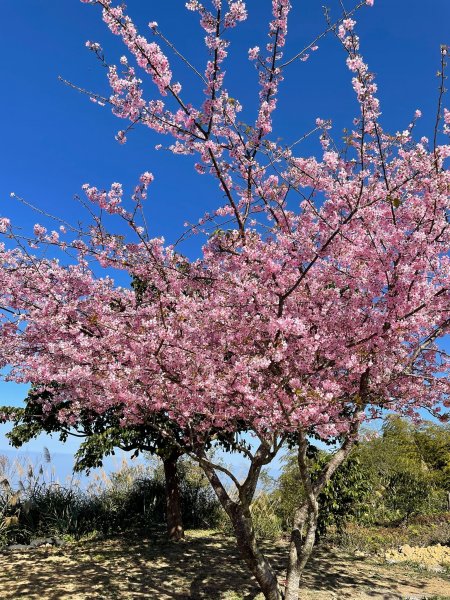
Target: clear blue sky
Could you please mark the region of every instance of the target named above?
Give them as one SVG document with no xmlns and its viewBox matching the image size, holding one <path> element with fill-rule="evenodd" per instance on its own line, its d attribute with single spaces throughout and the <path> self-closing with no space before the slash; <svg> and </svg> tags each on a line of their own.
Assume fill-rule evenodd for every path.
<svg viewBox="0 0 450 600">
<path fill-rule="evenodd" d="M 114 134 L 126 124 L 58 81 L 58 74 L 85 88 L 108 94 L 105 71 L 85 47 L 85 40 L 99 41 L 105 49 L 109 62 L 117 62 L 125 49 L 101 21 L 100 11 L 77 0 L 2 0 L 2 34 L 0 40 L 2 63 L 1 126 L 0 213 L 28 229 L 39 219 L 9 197 L 12 191 L 44 209 L 73 221 L 83 217 L 79 205 L 72 200 L 85 182 L 102 187 L 118 180 L 131 189 L 142 171 L 151 170 L 156 176 L 147 206 L 152 233 L 172 241 L 178 237 L 184 221 L 198 219 L 204 211 L 217 206 L 221 200 L 214 182 L 193 172 L 192 159 L 154 151 L 154 145 L 165 142 L 147 129 L 136 129 L 123 147 L 115 141 Z M 363 53 L 371 68 L 377 75 L 385 130 L 403 130 L 417 107 L 424 113 L 418 129 L 420 135 L 431 135 L 436 109 L 440 43 L 450 43 L 450 2 L 446 0 L 375 0 L 374 8 L 361 10 L 357 17 Z M 333 118 L 337 139 L 343 127 L 350 127 L 356 108 L 343 52 L 334 38 L 328 37 L 307 63 L 297 62 L 286 71 L 275 122 L 276 134 L 288 143 L 313 127 L 316 117 Z M 249 19 L 232 32 L 232 45 L 227 70 L 230 95 L 239 98 L 246 108 L 242 119 L 253 122 L 257 93 L 257 73 L 247 58 L 248 47 L 266 44 L 266 24 L 270 14 L 270 0 L 248 0 Z M 196 15 L 184 9 L 184 0 L 147 1 L 128 0 L 129 13 L 143 33 L 153 37 L 145 24 L 157 20 L 160 28 L 197 67 L 202 68 L 206 59 L 202 30 L 198 26 Z M 322 0 L 291 0 L 293 4 L 286 55 L 293 55 L 323 29 Z M 195 102 L 200 98 L 201 86 L 185 73 L 183 65 L 173 58 L 175 78 L 181 80 L 187 98 Z M 26 393 L 26 386 L 0 383 L 0 404 L 18 404 Z M 76 446 L 72 441 L 62 449 L 57 442 L 43 438 L 27 447 L 40 450 L 44 443 L 53 451 L 72 452 Z M 200 240 L 193 239 L 183 250 L 195 257 Z M 333 15 L 339 16 L 338 0 L 328 0 Z M 0 431 L 0 450 L 7 447 L 3 427 Z M 303 151 L 313 152 L 317 145 L 309 140 Z M 147 85 L 148 97 L 152 97 L 153 89 Z M 348 9 L 353 5 L 344 0 Z"/>
</svg>

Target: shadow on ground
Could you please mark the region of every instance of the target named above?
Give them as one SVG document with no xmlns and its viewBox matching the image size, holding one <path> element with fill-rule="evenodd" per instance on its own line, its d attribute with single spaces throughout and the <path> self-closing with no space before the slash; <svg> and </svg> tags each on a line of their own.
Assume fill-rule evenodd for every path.
<svg viewBox="0 0 450 600">
<path fill-rule="evenodd" d="M 125 538 L 102 541 L 92 541 L 71 545 L 61 549 L 36 550 L 32 553 L 0 555 L 0 599 L 5 600 L 137 600 L 237 599 L 252 600 L 257 596 L 258 590 L 239 557 L 232 541 L 215 532 L 193 533 L 184 542 L 176 544 L 159 539 Z M 417 576 L 412 581 L 412 575 L 401 568 L 391 569 L 368 562 L 359 561 L 322 549 L 312 560 L 304 579 L 302 598 L 322 600 L 336 598 L 390 600 L 407 597 L 403 594 L 436 595 L 450 585 L 448 581 Z M 280 545 L 267 546 L 266 553 L 282 579 L 287 547 Z"/>
</svg>

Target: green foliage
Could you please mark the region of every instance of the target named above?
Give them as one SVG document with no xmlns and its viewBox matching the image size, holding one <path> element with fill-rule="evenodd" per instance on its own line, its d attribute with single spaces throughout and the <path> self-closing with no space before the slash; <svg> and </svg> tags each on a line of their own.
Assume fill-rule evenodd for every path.
<svg viewBox="0 0 450 600">
<path fill-rule="evenodd" d="M 422 459 L 427 466 L 434 484 L 437 488 L 450 492 L 450 425 L 443 426 L 430 423 L 425 423 L 414 431 L 414 440 Z"/>
<path fill-rule="evenodd" d="M 390 417 L 386 421 L 380 436 L 364 439 L 355 447 L 347 460 L 335 473 L 319 497 L 318 537 L 324 536 L 331 528 L 338 537 L 345 534 L 344 529 L 349 521 L 363 524 L 392 525 L 405 524 L 418 515 L 437 515 L 448 509 L 448 499 L 450 464 L 450 427 L 426 422 L 417 425 L 398 417 Z M 295 509 L 304 503 L 305 496 L 297 462 L 296 448 L 292 447 L 286 455 L 278 484 L 273 493 L 277 500 L 274 506 L 276 514 L 280 519 L 284 530 L 290 530 Z M 330 457 L 330 453 L 310 445 L 308 452 L 312 479 L 316 478 Z"/>
<path fill-rule="evenodd" d="M 447 508 L 447 493 L 449 489 L 450 455 L 450 427 L 424 422 L 418 426 L 398 417 L 389 417 L 385 423 L 381 436 L 362 443 L 358 449 L 358 455 L 372 490 L 365 512 L 361 516 L 366 523 L 384 523 L 406 521 L 416 514 L 429 514 L 441 512 Z"/>
<path fill-rule="evenodd" d="M 280 517 L 277 513 L 277 500 L 275 496 L 266 492 L 262 492 L 257 495 L 255 500 L 251 506 L 251 511 L 255 533 L 257 538 L 263 540 L 277 540 L 283 535 L 282 521 Z"/>
<path fill-rule="evenodd" d="M 335 526 L 338 530 L 342 530 L 346 522 L 350 519 L 359 516 L 363 505 L 371 490 L 370 484 L 367 479 L 356 451 L 345 462 L 334 474 L 325 488 L 319 496 L 319 504 L 320 508 L 317 532 L 319 538 L 323 536 L 331 526 Z M 330 456 L 326 455 L 317 459 L 317 472 L 321 472 L 319 468 L 329 460 Z"/>
<path fill-rule="evenodd" d="M 387 420 L 380 436 L 361 441 L 354 449 L 346 461 L 335 473 L 319 497 L 320 510 L 318 524 L 318 537 L 332 536 L 333 542 L 364 549 L 395 546 L 399 531 L 394 526 L 414 520 L 415 515 L 440 515 L 447 507 L 447 477 L 450 466 L 450 431 L 449 427 L 426 423 L 416 426 L 405 420 L 393 417 Z M 302 505 L 306 499 L 298 467 L 296 449 L 293 443 L 285 456 L 280 476 L 276 482 L 263 480 L 251 508 L 256 536 L 262 539 L 276 539 L 291 528 L 295 509 Z M 446 543 L 450 543 L 448 519 L 444 519 L 445 526 L 419 527 L 417 537 Z M 331 453 L 310 446 L 308 452 L 312 480 L 316 478 L 331 457 Z M 357 522 L 368 527 L 355 530 L 349 535 L 349 530 Z M 227 531 L 231 529 L 226 517 L 221 526 Z M 414 529 L 408 530 L 410 537 L 414 537 Z M 356 535 L 354 541 L 349 540 L 352 535 Z"/>
<path fill-rule="evenodd" d="M 319 504 L 320 508 L 317 532 L 318 537 L 323 536 L 329 527 L 333 525 L 341 529 L 346 521 L 352 517 L 359 514 L 365 499 L 370 492 L 370 488 L 358 456 L 355 452 L 335 473 L 319 497 Z M 296 452 L 292 450 L 284 457 L 284 464 L 276 493 L 279 499 L 277 512 L 285 528 L 288 529 L 293 525 L 291 520 L 295 510 L 305 502 L 305 494 L 299 471 Z M 331 455 L 312 446 L 310 450 L 310 461 L 311 475 L 313 482 L 327 463 Z"/>
<path fill-rule="evenodd" d="M 420 472 L 404 471 L 406 472 L 397 471 L 390 476 L 384 497 L 384 502 L 387 508 L 392 510 L 398 514 L 402 520 L 408 520 L 413 514 L 417 514 L 427 506 L 428 500 L 431 493 L 431 488 L 428 476 Z"/>
</svg>

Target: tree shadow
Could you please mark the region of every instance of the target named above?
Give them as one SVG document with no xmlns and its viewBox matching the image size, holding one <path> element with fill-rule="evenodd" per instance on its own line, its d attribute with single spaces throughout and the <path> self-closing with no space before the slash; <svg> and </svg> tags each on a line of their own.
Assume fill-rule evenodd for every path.
<svg viewBox="0 0 450 600">
<path fill-rule="evenodd" d="M 304 575 L 302 587 L 309 590 L 320 590 L 333 593 L 340 598 L 354 598 L 357 593 L 363 593 L 369 597 L 386 600 L 403 599 L 402 586 L 411 585 L 411 579 L 400 576 L 398 572 L 392 573 L 364 561 L 352 559 L 331 551 L 320 550 L 312 558 Z M 423 582 L 416 586 L 418 592 L 426 586 Z"/>
<path fill-rule="evenodd" d="M 167 600 L 220 600 L 238 594 L 246 600 L 253 600 L 258 594 L 258 589 L 240 557 L 232 540 L 214 532 L 194 532 L 184 542 L 172 543 L 156 536 L 152 538 L 124 537 L 100 541 L 90 541 L 58 549 L 35 550 L 26 554 L 0 555 L 0 599 L 7 600 L 132 600 L 144 599 Z M 305 574 L 303 588 L 307 592 L 322 591 L 339 598 L 355 598 L 360 589 L 372 598 L 391 600 L 402 597 L 401 586 L 412 583 L 408 578 L 360 561 L 355 561 L 321 549 L 312 559 Z M 285 576 L 286 544 L 265 544 L 265 552 L 282 580 Z M 417 592 L 426 585 L 417 582 Z"/>
</svg>

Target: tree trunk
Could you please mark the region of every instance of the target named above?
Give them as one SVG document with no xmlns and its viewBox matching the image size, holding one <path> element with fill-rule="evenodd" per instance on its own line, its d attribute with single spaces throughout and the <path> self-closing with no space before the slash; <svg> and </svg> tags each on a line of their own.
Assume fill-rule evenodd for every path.
<svg viewBox="0 0 450 600">
<path fill-rule="evenodd" d="M 166 507 L 166 517 L 168 538 L 173 541 L 178 541 L 184 538 L 184 531 L 182 517 L 178 472 L 177 471 L 177 463 L 179 456 L 175 451 L 168 456 L 163 458 L 164 471 L 165 475 Z"/>
<path fill-rule="evenodd" d="M 283 600 L 283 594 L 281 589 L 278 584 L 277 578 L 270 564 L 258 547 L 252 525 L 251 516 L 249 508 L 239 506 L 235 505 L 232 511 L 228 513 L 231 519 L 236 538 L 238 548 L 249 569 L 257 581 L 262 592 L 266 600 Z"/>
<path fill-rule="evenodd" d="M 285 600 L 298 600 L 300 582 L 304 568 L 310 557 L 315 544 L 319 507 L 316 499 L 310 505 L 306 504 L 299 509 L 296 514 L 296 520 L 292 531 L 289 552 L 289 558 L 286 587 Z"/>
</svg>

